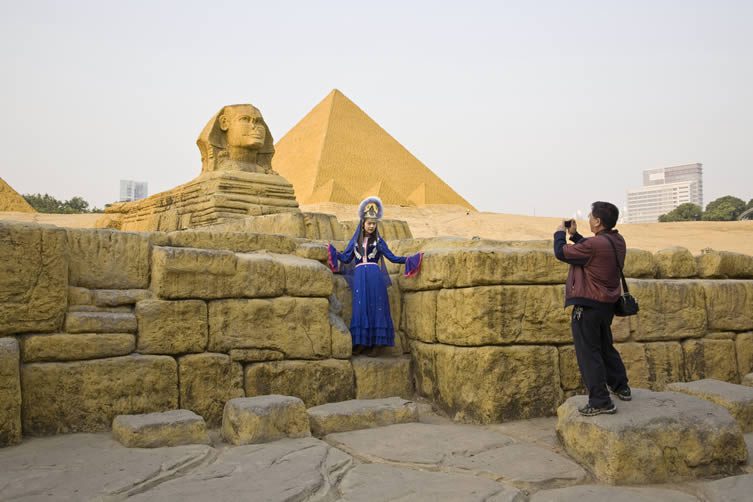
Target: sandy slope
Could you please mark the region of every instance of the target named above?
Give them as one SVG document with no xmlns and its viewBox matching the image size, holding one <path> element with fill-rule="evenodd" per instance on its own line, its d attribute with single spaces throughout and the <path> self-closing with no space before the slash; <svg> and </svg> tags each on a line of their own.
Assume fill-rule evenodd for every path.
<svg viewBox="0 0 753 502">
<path fill-rule="evenodd" d="M 526 216 L 481 212 L 470 212 L 459 206 L 438 205 L 418 208 L 412 207 L 386 206 L 385 218 L 407 220 L 415 237 L 449 236 L 486 238 L 504 240 L 550 239 L 559 221 L 555 218 Z M 677 223 L 618 225 L 619 229 L 626 238 L 630 247 L 654 251 L 674 245 L 686 247 L 696 254 L 705 247 L 740 252 L 753 255 L 753 221 L 739 222 L 691 222 Z M 0 213 L 0 220 L 12 220 L 52 224 L 65 227 L 80 228 L 93 227 L 100 214 L 67 215 L 59 215 L 36 213 Z M 342 221 L 356 219 L 356 206 L 327 203 L 301 207 L 304 211 L 334 214 Z M 579 222 L 579 227 L 584 235 L 589 235 L 586 222 Z"/>
</svg>

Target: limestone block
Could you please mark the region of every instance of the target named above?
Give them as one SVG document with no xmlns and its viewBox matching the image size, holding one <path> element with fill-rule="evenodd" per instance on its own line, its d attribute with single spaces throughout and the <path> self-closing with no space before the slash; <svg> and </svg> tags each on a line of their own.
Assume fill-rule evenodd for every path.
<svg viewBox="0 0 753 502">
<path fill-rule="evenodd" d="M 738 366 L 738 372 L 740 376 L 753 372 L 753 332 L 746 333 L 741 333 L 736 335 L 735 344 L 736 357 Z"/>
<path fill-rule="evenodd" d="M 738 382 L 739 378 L 735 354 L 735 343 L 731 340 L 716 340 L 704 339 L 702 340 L 688 340 L 683 343 L 685 374 L 685 380 L 690 381 L 708 378 L 712 378 L 728 382 Z"/>
<path fill-rule="evenodd" d="M 210 426 L 216 426 L 220 424 L 225 403 L 232 398 L 244 397 L 243 376 L 242 364 L 232 361 L 229 355 L 212 353 L 203 353 L 183 356 L 178 359 L 178 366 L 180 407 L 194 411 L 203 417 Z"/>
<path fill-rule="evenodd" d="M 413 364 L 414 378 L 416 394 L 429 398 L 433 402 L 437 402 L 439 398 L 439 392 L 437 374 L 437 353 L 441 345 L 435 344 L 413 343 L 411 346 L 411 357 Z"/>
<path fill-rule="evenodd" d="M 625 261 L 623 268 L 624 277 L 637 278 L 655 278 L 657 273 L 657 265 L 654 256 L 651 252 L 643 250 L 629 248 L 627 249 Z"/>
<path fill-rule="evenodd" d="M 474 346 L 500 344 L 525 343 L 567 343 L 571 340 L 569 312 L 564 309 L 564 292 L 562 286 L 488 286 L 480 287 L 439 290 L 437 301 L 436 337 L 439 342 L 454 345 L 469 345 Z"/>
<path fill-rule="evenodd" d="M 3 403 L 0 407 L 0 447 L 11 445 L 21 442 L 22 436 L 21 418 L 22 398 L 20 379 L 20 371 L 19 348 L 17 339 L 9 337 L 0 338 L 0 403 Z"/>
<path fill-rule="evenodd" d="M 208 337 L 207 304 L 201 300 L 166 301 L 162 300 L 142 300 L 136 306 L 135 312 L 138 324 L 138 352 L 145 354 L 177 354 L 201 352 L 206 349 Z"/>
<path fill-rule="evenodd" d="M 712 379 L 703 379 L 698 381 L 683 383 L 678 382 L 669 384 L 667 390 L 675 392 L 680 392 L 712 402 L 727 409 L 740 426 L 744 433 L 753 431 L 753 388 Z"/>
<path fill-rule="evenodd" d="M 147 288 L 149 281 L 150 249 L 149 235 L 145 234 L 98 229 L 66 229 L 70 259 L 70 269 L 69 278 L 72 285 L 94 288 Z"/>
<path fill-rule="evenodd" d="M 612 321 L 611 328 L 612 333 L 613 337 L 613 342 L 624 342 L 629 340 L 631 336 L 631 317 L 617 317 L 615 316 Z"/>
<path fill-rule="evenodd" d="M 66 315 L 64 328 L 67 333 L 135 333 L 137 330 L 137 322 L 136 317 L 133 313 L 117 312 L 68 312 Z"/>
<path fill-rule="evenodd" d="M 320 262 L 291 255 L 273 254 L 274 259 L 282 265 L 285 277 L 285 293 L 290 296 L 297 296 L 301 297 L 314 296 L 321 296 L 325 297 L 329 296 L 333 289 L 332 274 L 329 269 Z"/>
<path fill-rule="evenodd" d="M 92 290 L 86 288 L 71 286 L 68 289 L 68 306 L 78 306 L 82 305 L 89 306 L 94 305 L 94 301 L 93 294 Z"/>
<path fill-rule="evenodd" d="M 701 282 L 705 290 L 709 330 L 731 331 L 742 331 L 753 330 L 753 281 L 729 280 L 706 280 Z"/>
<path fill-rule="evenodd" d="M 68 284 L 68 261 L 66 257 L 65 230 L 45 226 L 0 222 L 0 305 L 0 335 L 30 332 L 42 332 L 59 330 L 62 325 L 67 302 Z"/>
<path fill-rule="evenodd" d="M 247 218 L 234 222 L 230 222 L 222 226 L 223 229 L 230 229 L 239 231 L 254 232 L 262 234 L 277 234 L 297 238 L 302 238 L 331 241 L 336 240 L 343 240 L 347 237 L 343 235 L 341 226 L 334 215 L 319 213 L 286 212 L 275 214 L 269 214 Z"/>
<path fill-rule="evenodd" d="M 76 334 L 59 333 L 55 334 L 35 334 L 24 336 L 22 340 L 22 349 L 24 363 L 54 361 L 71 361 L 103 358 L 126 355 L 134 352 L 136 344 L 136 338 L 134 334 L 124 333 L 84 333 Z"/>
<path fill-rule="evenodd" d="M 245 388 L 247 396 L 258 396 L 271 394 L 279 394 L 295 396 L 303 400 L 307 407 L 333 402 L 349 400 L 355 398 L 353 369 L 349 361 L 329 359 L 320 361 L 275 361 L 252 364 L 245 366 Z"/>
<path fill-rule="evenodd" d="M 419 391 L 427 390 L 426 378 L 436 379 L 431 385 L 434 395 L 430 396 L 456 420 L 478 423 L 491 423 L 552 415 L 561 400 L 557 348 L 548 346 L 470 347 L 457 347 L 440 344 L 426 344 L 415 341 L 414 350 L 419 353 L 428 350 L 433 353 L 433 370 L 426 371 L 426 362 L 417 362 L 417 372 L 423 373 L 416 378 Z"/>
<path fill-rule="evenodd" d="M 311 242 L 304 239 L 296 239 L 297 243 L 297 247 L 293 253 L 299 257 L 314 260 L 326 264 L 328 259 L 328 245 L 322 242 Z"/>
<path fill-rule="evenodd" d="M 25 433 L 35 435 L 75 432 L 95 432 L 109 429 L 114 417 L 118 415 L 163 411 L 178 408 L 177 364 L 173 358 L 165 356 L 130 355 L 121 357 L 72 362 L 34 363 L 24 365 L 22 369 L 23 393 L 23 428 Z"/>
<path fill-rule="evenodd" d="M 231 361 L 242 362 L 257 362 L 279 360 L 284 359 L 284 354 L 281 352 L 276 350 L 262 349 L 231 349 L 229 353 Z"/>
<path fill-rule="evenodd" d="M 265 395 L 257 397 L 232 399 L 225 405 L 222 423 L 222 435 L 224 440 L 234 445 L 238 445 L 269 442 L 284 438 L 298 438 L 310 436 L 308 416 L 303 402 L 299 399 L 294 397 L 281 395 Z"/>
<path fill-rule="evenodd" d="M 678 342 L 654 342 L 644 344 L 648 374 L 649 388 L 653 390 L 664 390 L 666 384 L 684 379 L 684 365 L 682 345 Z"/>
<path fill-rule="evenodd" d="M 240 253 L 248 253 L 263 250 L 276 253 L 293 253 L 297 248 L 295 240 L 287 236 L 245 232 L 193 230 L 189 231 L 167 232 L 164 246 L 224 250 Z"/>
<path fill-rule="evenodd" d="M 326 404 L 310 408 L 307 411 L 312 432 L 314 436 L 321 437 L 327 434 L 385 426 L 401 423 L 418 422 L 419 415 L 417 405 L 413 402 L 396 397 L 379 399 L 358 399 L 335 403 Z"/>
<path fill-rule="evenodd" d="M 623 343 L 615 344 L 615 348 L 619 352 L 625 366 L 630 386 L 644 388 L 650 387 L 650 378 L 644 344 L 632 342 L 628 343 Z"/>
<path fill-rule="evenodd" d="M 677 340 L 704 336 L 707 330 L 706 303 L 704 289 L 698 281 L 652 280 L 629 280 L 630 291 L 639 302 L 640 310 L 636 318 L 630 320 L 635 340 L 640 341 L 658 341 Z"/>
<path fill-rule="evenodd" d="M 281 295 L 284 291 L 285 279 L 283 265 L 271 255 L 266 253 L 244 254 L 235 254 L 228 251 L 187 248 L 155 247 L 153 254 L 153 264 L 151 288 L 156 295 L 165 299 L 211 299 L 241 297 L 272 297 Z"/>
<path fill-rule="evenodd" d="M 439 293 L 438 291 L 426 291 L 403 294 L 403 302 L 401 326 L 407 337 L 415 340 L 419 340 L 423 342 L 432 343 L 436 341 L 437 298 Z"/>
<path fill-rule="evenodd" d="M 125 446 L 131 448 L 153 448 L 168 447 L 192 444 L 210 444 L 205 422 L 203 418 L 188 410 L 171 410 L 171 411 L 134 415 L 119 415 L 113 420 L 112 429 L 113 438 Z"/>
<path fill-rule="evenodd" d="M 149 290 L 143 289 L 121 289 L 119 290 L 107 289 L 92 290 L 93 298 L 93 302 L 96 306 L 103 307 L 115 307 L 127 305 L 133 305 L 142 300 L 148 299 L 151 296 Z"/>
<path fill-rule="evenodd" d="M 375 358 L 362 356 L 351 359 L 355 377 L 356 399 L 373 399 L 397 396 L 407 399 L 412 399 L 414 394 L 410 369 L 411 365 L 410 357 L 381 357 Z"/>
<path fill-rule="evenodd" d="M 421 273 L 415 278 L 400 277 L 401 290 L 420 290 L 506 284 L 564 284 L 567 274 L 567 265 L 557 260 L 551 251 L 521 248 L 490 247 L 482 248 L 431 250 L 425 252 Z"/>
<path fill-rule="evenodd" d="M 753 278 L 753 256 L 725 251 L 718 251 L 707 249 L 702 252 L 696 259 L 698 272 L 698 276 L 704 278 L 726 279 L 731 278 L 748 279 Z"/>
<path fill-rule="evenodd" d="M 561 385 L 563 390 L 574 390 L 584 388 L 580 372 L 574 347 L 572 346 L 563 346 L 558 348 L 560 379 Z"/>
<path fill-rule="evenodd" d="M 328 302 L 326 298 L 303 298 L 282 297 L 271 299 L 238 299 L 213 301 L 209 303 L 209 350 L 216 352 L 226 352 L 231 349 L 246 348 L 258 348 L 278 350 L 284 353 L 287 358 L 306 359 L 317 359 L 329 357 L 331 348 L 331 330 L 328 315 Z"/>
<path fill-rule="evenodd" d="M 340 317 L 330 312 L 328 315 L 331 328 L 331 354 L 333 358 L 340 359 L 349 359 L 352 355 L 352 338 L 348 328 Z"/>
<path fill-rule="evenodd" d="M 634 389 L 632 402 L 620 407 L 618 414 L 593 417 L 582 417 L 577 409 L 586 404 L 587 396 L 576 396 L 569 399 L 557 410 L 557 433 L 565 449 L 570 456 L 590 470 L 599 481 L 611 484 L 639 484 L 673 482 L 688 479 L 734 473 L 745 460 L 747 453 L 741 430 L 727 410 L 706 401 L 683 394 Z"/>
<path fill-rule="evenodd" d="M 684 278 L 695 277 L 697 274 L 696 260 L 687 248 L 676 246 L 656 251 L 655 256 L 657 266 L 658 278 Z"/>
<path fill-rule="evenodd" d="M 341 307 L 341 311 L 339 314 L 348 327 L 350 324 L 352 313 L 352 292 L 347 283 L 346 279 L 341 275 L 337 274 L 333 274 L 333 294 Z M 400 318 L 392 318 L 396 320 Z"/>
</svg>

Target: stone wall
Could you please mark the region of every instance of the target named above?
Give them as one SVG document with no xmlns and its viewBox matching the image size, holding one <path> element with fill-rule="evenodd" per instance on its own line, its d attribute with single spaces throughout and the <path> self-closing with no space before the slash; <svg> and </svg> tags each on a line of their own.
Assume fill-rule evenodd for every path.
<svg viewBox="0 0 753 502">
<path fill-rule="evenodd" d="M 200 414 L 213 426 L 218 424 L 227 399 L 272 393 L 298 396 L 309 406 L 361 396 L 379 397 L 379 387 L 407 397 L 411 386 L 375 377 L 408 365 L 406 361 L 389 368 L 352 361 L 349 332 L 350 293 L 344 280 L 326 269 L 326 242 L 293 235 L 224 230 L 140 233 L 0 223 L 0 268 L 0 441 L 2 445 L 18 442 L 22 436 L 109 429 L 114 415 L 187 408 Z M 397 254 L 426 250 L 423 272 L 413 280 L 398 276 L 396 266 L 390 266 L 394 285 L 388 290 L 398 338 L 388 357 L 411 353 L 416 392 L 429 397 L 458 420 L 486 423 L 553 414 L 558 404 L 581 386 L 561 297 L 567 268 L 554 259 L 548 244 L 473 240 L 409 238 L 389 242 Z M 642 309 L 639 317 L 615 322 L 614 331 L 634 386 L 658 388 L 671 381 L 714 377 L 734 382 L 753 369 L 753 281 L 749 280 L 751 257 L 712 252 L 692 260 L 697 267 L 689 273 L 687 255 L 669 258 L 631 249 L 626 269 Z M 316 224 L 319 239 L 339 228 L 325 218 Z M 390 231 L 410 237 L 398 223 Z"/>
</svg>

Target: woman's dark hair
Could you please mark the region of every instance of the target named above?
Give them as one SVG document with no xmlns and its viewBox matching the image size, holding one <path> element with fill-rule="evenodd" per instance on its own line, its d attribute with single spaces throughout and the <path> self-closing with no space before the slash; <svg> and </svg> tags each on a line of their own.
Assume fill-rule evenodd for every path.
<svg viewBox="0 0 753 502">
<path fill-rule="evenodd" d="M 616 226 L 619 216 L 619 210 L 614 204 L 607 202 L 597 201 L 592 203 L 591 209 L 591 213 L 593 217 L 600 219 L 601 223 L 606 229 L 611 230 Z"/>
</svg>

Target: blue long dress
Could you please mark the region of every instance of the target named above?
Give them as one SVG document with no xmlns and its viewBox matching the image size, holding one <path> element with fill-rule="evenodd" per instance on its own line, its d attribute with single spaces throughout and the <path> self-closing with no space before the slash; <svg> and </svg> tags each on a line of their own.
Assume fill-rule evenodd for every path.
<svg viewBox="0 0 753 502">
<path fill-rule="evenodd" d="M 420 265 L 422 253 L 409 257 L 397 256 L 393 254 L 383 239 L 377 235 L 376 241 L 364 249 L 363 243 L 357 244 L 358 235 L 354 235 L 345 250 L 341 253 L 330 245 L 329 252 L 329 263 L 333 271 L 339 270 L 339 262 L 347 264 L 356 259 L 349 282 L 352 290 L 352 314 L 350 329 L 353 345 L 372 346 L 394 346 L 394 328 L 391 316 L 387 288 L 390 282 L 389 276 L 384 268 L 382 258 L 386 258 L 394 263 L 406 264 L 406 275 L 412 276 L 416 274 Z"/>
</svg>

